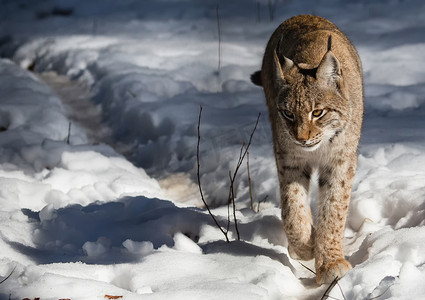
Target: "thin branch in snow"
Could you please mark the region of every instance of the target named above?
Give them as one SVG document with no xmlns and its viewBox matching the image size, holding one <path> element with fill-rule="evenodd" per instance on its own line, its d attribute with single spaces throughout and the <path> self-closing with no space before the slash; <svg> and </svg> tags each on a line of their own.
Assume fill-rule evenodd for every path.
<svg viewBox="0 0 425 300">
<path fill-rule="evenodd" d="M 70 143 L 71 129 L 72 124 L 70 120 L 68 128 L 68 133 L 66 141 L 69 146 Z"/>
<path fill-rule="evenodd" d="M 212 213 L 204 197 L 201 185 L 200 174 L 200 158 L 199 154 L 200 142 L 200 127 L 202 111 L 202 105 L 200 105 L 200 109 L 198 121 L 198 125 L 197 129 L 198 131 L 197 152 L 197 175 L 198 185 L 201 197 L 201 199 L 203 202 L 208 211 L 208 212 L 217 226 L 224 235 L 226 239 L 227 242 L 230 242 L 228 238 L 228 232 L 224 231 L 222 227 L 219 224 L 215 217 Z"/>
<path fill-rule="evenodd" d="M 267 200 L 269 196 L 267 194 L 262 201 L 261 199 L 258 203 L 257 208 L 257 214 L 260 210 L 260 205 L 261 203 L 265 203 Z"/>
<path fill-rule="evenodd" d="M 247 151 L 247 164 L 248 180 L 249 192 L 251 203 L 251 210 L 254 210 L 253 196 L 252 193 L 252 185 L 250 173 L 249 155 L 249 151 Z"/>
<path fill-rule="evenodd" d="M 232 204 L 233 216 L 234 218 L 235 228 L 237 235 L 238 240 L 240 240 L 240 235 L 237 222 L 236 213 L 235 197 L 236 198 L 234 191 L 234 182 L 235 178 L 232 178 L 231 171 L 229 170 L 230 185 L 229 192 L 229 198 L 228 203 L 230 203 Z"/>
<path fill-rule="evenodd" d="M 231 221 L 230 214 L 230 205 L 232 204 L 230 200 L 230 195 L 227 202 L 227 226 L 226 231 L 229 232 L 230 228 Z M 229 177 L 231 178 L 230 174 L 230 170 L 229 173 Z"/>
<path fill-rule="evenodd" d="M 310 271 L 311 272 L 316 275 L 316 272 L 315 272 L 311 269 L 299 261 L 297 262 L 306 269 Z"/>
<path fill-rule="evenodd" d="M 337 279 L 337 286 L 338 286 L 344 300 L 347 300 L 339 283 Z"/>
<path fill-rule="evenodd" d="M 340 300 L 337 298 L 335 298 L 327 294 L 333 289 L 333 288 L 337 283 L 340 278 L 339 277 L 335 277 L 335 278 L 328 287 L 325 291 L 325 292 L 321 298 L 320 300 L 325 300 L 329 298 L 332 299 Z"/>
<path fill-rule="evenodd" d="M 16 267 L 16 264 L 15 266 L 7 277 L 5 277 L 1 282 L 0 280 L 0 284 L 1 284 L 10 278 L 14 271 L 15 271 Z"/>
<path fill-rule="evenodd" d="M 237 223 L 236 213 L 235 200 L 236 196 L 234 190 L 234 184 L 238 171 L 242 164 L 244 159 L 248 152 L 250 145 L 251 145 L 253 136 L 257 128 L 261 114 L 262 113 L 259 113 L 254 127 L 252 131 L 247 146 L 243 142 L 240 152 L 239 158 L 234 172 L 232 176 L 229 170 L 230 184 L 228 203 L 231 202 L 233 205 L 233 211 L 235 226 L 238 238 L 238 240 L 240 240 L 240 236 Z"/>
<path fill-rule="evenodd" d="M 219 11 L 219 6 L 217 3 L 216 10 L 217 27 L 218 35 L 218 60 L 217 73 L 218 77 L 220 75 L 221 65 L 221 27 Z"/>
<path fill-rule="evenodd" d="M 136 96 L 132 91 L 128 90 L 126 92 L 133 98 L 138 98 Z"/>
</svg>

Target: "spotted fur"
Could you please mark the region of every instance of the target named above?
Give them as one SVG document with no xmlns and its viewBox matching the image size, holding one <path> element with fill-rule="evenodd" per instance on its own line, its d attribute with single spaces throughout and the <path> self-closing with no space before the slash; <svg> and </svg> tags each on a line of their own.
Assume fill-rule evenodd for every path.
<svg viewBox="0 0 425 300">
<path fill-rule="evenodd" d="M 363 112 L 363 92 L 361 63 L 356 50 L 345 35 L 331 21 L 315 16 L 303 15 L 294 17 L 282 23 L 272 35 L 266 48 L 261 72 L 253 75 L 254 83 L 263 86 L 267 102 L 272 129 L 275 156 L 277 164 L 281 198 L 283 227 L 288 238 L 290 255 L 294 258 L 307 260 L 315 258 L 317 283 L 329 283 L 336 277 L 342 277 L 351 267 L 350 263 L 344 259 L 342 245 L 346 218 L 357 159 L 357 148 L 360 136 Z M 309 207 L 306 202 L 313 171 L 318 171 L 318 182 L 319 188 L 317 221 L 314 225 Z"/>
</svg>

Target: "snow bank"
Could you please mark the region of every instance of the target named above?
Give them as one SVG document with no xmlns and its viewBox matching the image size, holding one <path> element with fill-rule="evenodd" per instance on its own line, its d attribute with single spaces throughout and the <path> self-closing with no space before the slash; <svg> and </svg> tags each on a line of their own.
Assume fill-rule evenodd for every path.
<svg viewBox="0 0 425 300">
<path fill-rule="evenodd" d="M 9 76 L 0 87 L 4 103 L 14 103 L 2 106 L 2 112 L 10 118 L 0 135 L 9 142 L 1 145 L 2 159 L 9 160 L 0 165 L 0 178 L 2 209 L 0 221 L 1 244 L 3 257 L 0 261 L 0 271 L 3 277 L 13 275 L 0 285 L 1 299 L 11 298 L 40 297 L 44 299 L 73 298 L 96 298 L 104 295 L 121 296 L 132 299 L 138 295 L 150 295 L 157 300 L 166 297 L 215 299 L 235 295 L 242 295 L 247 299 L 296 295 L 302 291 L 302 286 L 292 272 L 293 268 L 282 246 L 268 252 L 252 244 L 257 239 L 269 248 L 274 246 L 263 241 L 284 241 L 279 218 L 258 215 L 252 222 L 241 215 L 244 240 L 248 242 L 225 245 L 216 241 L 224 238 L 205 211 L 194 208 L 181 208 L 169 201 L 156 199 L 162 192 L 156 180 L 149 178 L 143 170 L 134 166 L 108 146 L 87 144 L 87 138 L 79 126 L 74 126 L 67 144 L 69 121 L 59 99 L 38 79 L 9 61 L 1 60 L 0 65 L 0 77 Z M 217 210 L 218 220 L 224 225 L 227 219 L 226 212 Z M 277 284 L 282 281 L 292 283 L 283 287 Z M 246 269 L 243 277 L 239 272 L 240 267 Z M 201 269 L 205 276 L 197 276 Z M 176 276 L 180 279 L 171 281 Z"/>
<path fill-rule="evenodd" d="M 244 299 L 321 299 L 326 287 L 316 287 L 312 273 L 287 256 L 286 240 L 281 227 L 276 174 L 267 111 L 261 89 L 250 84 L 249 75 L 259 68 L 265 44 L 274 28 L 287 17 L 301 13 L 312 13 L 332 19 L 353 40 L 363 61 L 365 89 L 365 121 L 345 240 L 345 254 L 354 267 L 329 294 L 336 299 L 419 299 L 425 295 L 422 284 L 425 274 L 424 265 L 425 133 L 424 3 L 419 0 L 395 1 L 277 1 L 271 22 L 267 1 L 205 1 L 199 5 L 189 1 L 83 1 L 79 0 L 32 2 L 20 1 L 2 1 L 0 12 L 0 55 L 9 57 L 19 65 L 37 72 L 54 71 L 89 86 L 92 111 L 102 112 L 103 130 L 112 134 L 107 141 L 113 146 L 93 145 L 85 128 L 72 121 L 70 144 L 66 142 L 72 113 L 40 80 L 5 60 L 0 61 L 0 241 L 3 257 L 0 261 L 0 276 L 5 277 L 14 270 L 11 277 L 0 285 L 0 299 L 43 298 L 99 299 L 107 295 L 135 299 L 227 299 L 235 296 Z M 204 107 L 201 125 L 201 178 L 208 200 L 216 207 L 213 211 L 223 226 L 227 223 L 227 208 L 220 205 L 227 201 L 229 171 L 234 169 L 242 143 L 248 141 L 258 114 L 262 113 L 250 150 L 250 171 L 255 207 L 261 206 L 259 213 L 247 209 L 250 204 L 247 165 L 242 165 L 236 185 L 239 227 L 242 241 L 226 244 L 221 233 L 201 208 L 195 179 L 196 165 L 197 123 L 200 105 Z M 217 2 L 221 23 L 221 58 L 218 66 Z M 228 236 L 234 241 L 236 235 L 232 225 Z"/>
</svg>

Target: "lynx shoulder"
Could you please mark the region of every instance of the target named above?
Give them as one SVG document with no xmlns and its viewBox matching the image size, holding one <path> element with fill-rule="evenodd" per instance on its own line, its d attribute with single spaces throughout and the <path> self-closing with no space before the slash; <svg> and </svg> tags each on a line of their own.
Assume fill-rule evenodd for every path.
<svg viewBox="0 0 425 300">
<path fill-rule="evenodd" d="M 357 159 L 357 148 L 360 137 L 363 112 L 363 92 L 361 63 L 356 50 L 347 37 L 332 23 L 324 18 L 308 15 L 301 15 L 289 19 L 281 24 L 273 33 L 266 47 L 261 71 L 254 73 L 251 78 L 254 83 L 263 87 L 269 112 L 280 188 L 283 227 L 288 239 L 288 250 L 292 257 L 302 259 L 315 258 L 317 283 L 331 282 L 334 278 L 343 276 L 351 267 L 350 263 L 343 258 L 342 243 L 346 218 Z M 308 190 L 313 171 L 318 173 L 318 215 L 314 225 L 307 201 Z"/>
</svg>

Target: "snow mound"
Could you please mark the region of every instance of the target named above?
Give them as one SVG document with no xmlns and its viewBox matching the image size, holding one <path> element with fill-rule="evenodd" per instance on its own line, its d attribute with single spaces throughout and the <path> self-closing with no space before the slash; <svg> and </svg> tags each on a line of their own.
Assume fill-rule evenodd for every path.
<svg viewBox="0 0 425 300">
<path fill-rule="evenodd" d="M 425 143 L 425 82 L 424 53 L 425 5 L 422 0 L 342 1 L 272 1 L 242 0 L 226 1 L 206 0 L 201 3 L 183 0 L 142 1 L 126 0 L 67 0 L 31 1 L 0 1 L 0 54 L 13 60 L 0 59 L 0 218 L 0 278 L 11 277 L 0 284 L 0 299 L 102 299 L 108 296 L 126 299 L 321 299 L 327 287 L 315 285 L 314 274 L 288 257 L 286 238 L 281 227 L 276 171 L 266 105 L 262 91 L 249 82 L 249 75 L 259 69 L 267 39 L 280 22 L 292 15 L 310 13 L 328 18 L 345 31 L 358 49 L 363 63 L 365 90 L 365 114 L 358 166 L 344 241 L 345 254 L 354 267 L 328 294 L 335 299 L 423 299 L 424 295 Z M 224 242 L 224 236 L 201 207 L 196 180 L 197 123 L 201 104 L 203 108 L 201 124 L 200 155 L 202 188 L 220 224 L 225 228 L 228 222 L 229 169 L 233 173 L 242 145 L 248 141 L 259 112 L 262 114 L 250 148 L 249 175 L 246 160 L 241 167 L 235 185 L 238 222 L 241 240 L 237 242 L 234 224 L 230 224 L 229 243 Z M 68 100 L 65 104 L 40 79 L 21 68 L 52 74 L 51 86 L 61 75 L 69 81 L 61 86 L 71 102 L 86 101 L 77 113 Z M 87 88 L 82 101 L 75 89 L 81 83 Z M 90 131 L 83 124 L 97 123 Z M 220 21 L 220 37 L 217 26 L 217 13 Z M 88 123 L 78 122 L 83 114 Z M 303 262 L 312 269 L 315 265 L 311 262 Z M 251 192 L 255 212 L 251 210 Z"/>
</svg>

